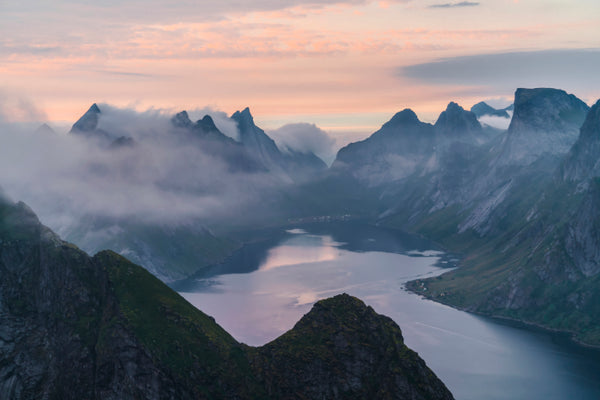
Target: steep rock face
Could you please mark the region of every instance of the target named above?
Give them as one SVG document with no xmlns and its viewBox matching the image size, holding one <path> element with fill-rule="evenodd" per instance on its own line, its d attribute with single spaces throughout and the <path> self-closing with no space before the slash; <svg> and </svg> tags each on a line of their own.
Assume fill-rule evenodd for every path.
<svg viewBox="0 0 600 400">
<path fill-rule="evenodd" d="M 240 135 L 240 142 L 266 169 L 283 177 L 288 177 L 293 181 L 305 181 L 316 176 L 327 168 L 326 164 L 318 157 L 312 153 L 303 153 L 290 149 L 286 152 L 281 151 L 273 140 L 262 129 L 255 125 L 254 120 L 249 108 L 246 108 L 242 111 L 236 111 L 230 118 L 237 122 Z"/>
<path fill-rule="evenodd" d="M 566 252 L 576 267 L 584 276 L 589 277 L 597 275 L 600 271 L 600 180 L 595 178 L 586 192 L 583 199 L 573 217 L 568 223 L 564 240 L 564 247 Z"/>
<path fill-rule="evenodd" d="M 504 165 L 509 164 L 528 165 L 544 153 L 561 155 L 567 153 L 576 140 L 581 126 L 589 109 L 587 105 L 576 97 L 562 90 L 546 88 L 526 89 L 520 88 L 515 92 L 514 113 L 498 162 Z"/>
<path fill-rule="evenodd" d="M 261 129 L 255 125 L 253 117 L 250 112 L 249 108 L 246 108 L 242 111 L 236 111 L 230 118 L 237 122 L 240 135 L 240 142 L 269 169 L 273 170 L 283 169 L 283 157 L 274 141 Z"/>
<path fill-rule="evenodd" d="M 404 344 L 400 329 L 391 319 L 377 314 L 358 299 L 344 294 L 316 303 L 310 312 L 297 323 L 292 330 L 259 349 L 253 363 L 266 387 L 267 393 L 275 398 L 288 399 L 308 398 L 349 399 L 453 399 L 452 395 L 441 381 L 437 380 L 422 360 Z"/>
<path fill-rule="evenodd" d="M 559 172 L 562 179 L 566 181 L 574 181 L 578 182 L 585 181 L 600 175 L 600 101 L 598 101 L 590 110 L 586 119 L 581 128 L 579 136 L 563 163 Z"/>
<path fill-rule="evenodd" d="M 600 272 L 600 184 L 597 160 L 600 149 L 598 143 L 600 131 L 600 103 L 596 103 L 588 113 L 577 141 L 559 166 L 552 168 L 555 163 L 541 164 L 539 159 L 535 164 L 523 166 L 513 174 L 508 194 L 497 204 L 490 204 L 489 232 L 484 232 L 474 225 L 465 230 L 445 232 L 438 240 L 446 240 L 463 247 L 468 255 L 462 268 L 444 275 L 440 279 L 411 283 L 411 288 L 437 300 L 484 314 L 514 318 L 556 329 L 572 332 L 577 339 L 589 344 L 600 345 L 600 328 L 597 324 L 600 314 L 599 300 Z"/>
<path fill-rule="evenodd" d="M 343 296 L 317 304 L 312 312 L 282 338 L 262 348 L 252 348 L 239 344 L 210 317 L 198 310 L 142 268 L 110 251 L 104 251 L 91 257 L 60 239 L 41 224 L 31 210 L 22 203 L 13 204 L 3 198 L 0 202 L 0 371 L 0 398 L 15 399 L 47 398 L 52 399 L 254 399 L 261 398 L 302 399 L 306 393 L 351 395 L 355 398 L 399 398 L 398 393 L 407 394 L 410 399 L 452 399 L 451 395 L 417 355 L 404 346 L 399 328 L 389 319 L 376 314 L 357 299 Z M 314 356 L 321 360 L 319 369 L 315 369 Z M 335 394 L 331 390 L 338 385 L 341 391 Z M 306 383 L 306 387 L 299 387 L 298 382 Z"/>
<path fill-rule="evenodd" d="M 438 201 L 432 209 L 436 210 L 445 208 L 448 204 L 458 204 L 464 213 L 457 221 L 459 234 L 472 230 L 480 236 L 502 234 L 507 221 L 511 221 L 516 214 L 508 210 L 519 202 L 524 208 L 532 206 L 532 202 L 525 206 L 523 198 L 534 201 L 528 193 L 534 188 L 541 190 L 550 180 L 561 159 L 575 139 L 579 128 L 587 112 L 587 106 L 574 96 L 557 89 L 537 88 L 539 89 L 518 89 L 515 94 L 515 109 L 509 130 L 490 142 L 490 147 L 470 148 L 472 162 L 467 166 L 458 167 L 448 163 L 441 169 L 443 175 L 454 170 L 455 181 L 461 182 L 461 187 L 469 191 L 441 191 L 434 196 L 444 200 L 443 204 Z"/>
</svg>

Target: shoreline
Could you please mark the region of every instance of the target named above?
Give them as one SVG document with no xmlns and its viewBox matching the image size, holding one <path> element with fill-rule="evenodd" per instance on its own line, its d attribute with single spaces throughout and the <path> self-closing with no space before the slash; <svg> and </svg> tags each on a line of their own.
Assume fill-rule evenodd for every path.
<svg viewBox="0 0 600 400">
<path fill-rule="evenodd" d="M 484 317 L 507 325 L 511 325 L 515 327 L 535 330 L 556 336 L 563 336 L 569 343 L 582 349 L 592 350 L 596 352 L 600 355 L 600 344 L 598 345 L 590 344 L 577 339 L 576 336 L 576 332 L 557 329 L 545 326 L 537 323 L 509 317 L 468 310 L 464 307 L 460 307 L 433 297 L 429 296 L 421 291 L 415 290 L 407 286 L 415 280 L 404 283 L 405 290 L 420 296 L 425 299 L 441 304 L 445 305 L 454 309 L 478 316 Z"/>
</svg>

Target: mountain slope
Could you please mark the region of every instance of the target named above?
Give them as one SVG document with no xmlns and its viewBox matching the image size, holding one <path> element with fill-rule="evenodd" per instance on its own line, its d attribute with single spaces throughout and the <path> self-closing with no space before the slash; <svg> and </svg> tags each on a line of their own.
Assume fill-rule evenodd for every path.
<svg viewBox="0 0 600 400">
<path fill-rule="evenodd" d="M 573 95 L 562 90 L 546 88 L 526 89 L 520 88 L 515 92 L 514 112 L 502 150 L 498 158 L 500 164 L 510 164 L 525 165 L 529 164 L 545 153 L 554 155 L 567 153 L 577 139 L 581 125 L 585 119 L 589 108 L 585 103 Z"/>
<path fill-rule="evenodd" d="M 344 294 L 320 301 L 288 332 L 260 349 L 253 362 L 259 372 L 258 376 L 264 383 L 270 396 L 277 398 L 336 399 L 354 398 L 367 399 L 428 399 L 451 398 L 444 384 L 434 379 L 434 375 L 416 353 L 407 348 L 399 328 L 391 319 L 377 314 L 358 299 Z"/>
<path fill-rule="evenodd" d="M 579 137 L 559 168 L 549 172 L 551 179 L 546 179 L 545 184 L 527 187 L 523 185 L 518 196 L 514 195 L 507 206 L 502 229 L 495 234 L 482 237 L 451 235 L 444 239 L 457 243 L 467 240 L 478 243 L 469 249 L 463 267 L 434 280 L 413 282 L 411 288 L 439 301 L 484 314 L 513 318 L 550 328 L 574 333 L 575 339 L 589 344 L 600 345 L 600 328 L 597 323 L 600 318 L 600 246 L 600 178 L 596 164 L 600 141 L 600 101 L 593 106 L 581 128 Z"/>
<path fill-rule="evenodd" d="M 399 327 L 385 317 L 379 316 L 357 299 L 344 295 L 321 302 L 290 331 L 279 340 L 260 348 L 252 348 L 238 343 L 210 317 L 196 309 L 145 270 L 111 251 L 104 251 L 91 257 L 58 237 L 40 223 L 34 213 L 23 203 L 14 204 L 0 198 L 0 383 L 0 399 L 48 398 L 53 399 L 252 399 L 261 398 L 302 399 L 305 393 L 328 393 L 333 398 L 398 398 L 403 393 L 409 393 L 413 399 L 452 399 L 452 395 L 416 355 L 405 347 Z M 315 371 L 310 360 L 319 355 L 324 367 Z M 336 332 L 343 341 L 332 342 L 324 335 Z M 337 382 L 351 382 L 350 386 L 339 385 L 339 392 L 328 391 Z M 351 365 L 351 369 L 338 369 L 337 365 Z M 297 382 L 308 383 L 307 387 L 299 387 Z M 405 392 L 387 391 L 399 387 Z M 316 332 L 313 327 L 315 323 L 321 324 Z"/>
<path fill-rule="evenodd" d="M 285 221 L 277 205 L 295 183 L 312 179 L 327 168 L 324 162 L 312 153 L 279 150 L 272 139 L 256 126 L 248 108 L 234 114 L 232 123 L 238 123 L 241 141 L 237 141 L 221 132 L 209 114 L 194 122 L 185 110 L 169 118 L 160 113 L 144 114 L 122 111 L 109 106 L 93 104 L 73 126 L 70 137 L 62 144 L 65 148 L 74 141 L 82 150 L 83 156 L 77 162 L 77 168 L 53 178 L 59 180 L 65 175 L 74 180 L 68 187 L 73 188 L 95 182 L 90 192 L 99 187 L 101 192 L 116 194 L 109 200 L 97 200 L 97 195 L 79 202 L 81 191 L 75 189 L 75 195 L 58 193 L 59 201 L 49 202 L 48 209 L 42 208 L 42 217 L 61 215 L 69 218 L 69 222 L 54 225 L 64 237 L 90 253 L 110 248 L 144 266 L 161 279 L 168 282 L 188 277 L 206 266 L 220 261 L 241 244 L 228 238 L 231 229 L 252 229 L 255 223 L 271 219 Z M 107 212 L 103 209 L 110 201 L 117 201 Z M 101 206 L 90 210 L 88 205 L 96 202 Z M 138 206 L 149 205 L 149 209 L 138 212 Z M 169 217 L 180 210 L 186 215 Z"/>
<path fill-rule="evenodd" d="M 262 129 L 255 125 L 254 119 L 248 107 L 241 111 L 236 111 L 231 117 L 237 124 L 240 135 L 240 143 L 268 170 L 283 177 L 287 177 L 293 181 L 305 181 L 312 178 L 325 171 L 327 167 L 325 163 L 312 152 L 304 153 L 290 149 L 287 151 L 281 151 L 273 140 Z"/>
</svg>

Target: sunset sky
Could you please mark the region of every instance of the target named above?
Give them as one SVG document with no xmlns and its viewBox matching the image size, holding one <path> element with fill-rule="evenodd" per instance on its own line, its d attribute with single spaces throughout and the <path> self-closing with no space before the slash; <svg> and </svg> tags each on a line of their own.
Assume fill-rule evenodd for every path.
<svg viewBox="0 0 600 400">
<path fill-rule="evenodd" d="M 259 125 L 270 130 L 291 122 L 311 122 L 332 133 L 371 132 L 400 110 L 410 106 L 423 120 L 433 121 L 451 99 L 468 108 L 482 99 L 495 99 L 499 104 L 509 103 L 516 87 L 550 86 L 564 89 L 590 103 L 600 98 L 600 2 L 596 0 L 408 0 L 386 1 L 352 0 L 230 0 L 210 1 L 122 0 L 116 1 L 34 0 L 0 1 L 0 116 L 9 121 L 75 121 L 94 101 L 143 110 L 151 107 L 178 110 L 210 107 L 230 114 L 249 105 Z"/>
</svg>

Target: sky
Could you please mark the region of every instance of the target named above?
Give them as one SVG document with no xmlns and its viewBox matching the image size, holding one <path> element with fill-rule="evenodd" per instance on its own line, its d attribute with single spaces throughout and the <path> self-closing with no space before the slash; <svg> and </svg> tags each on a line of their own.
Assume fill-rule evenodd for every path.
<svg viewBox="0 0 600 400">
<path fill-rule="evenodd" d="M 137 110 L 219 110 L 229 114 L 249 106 L 259 127 L 274 130 L 289 123 L 305 123 L 328 132 L 338 140 L 349 140 L 372 133 L 396 112 L 411 107 L 424 121 L 433 122 L 450 100 L 469 108 L 482 99 L 499 106 L 509 104 L 517 87 L 558 87 L 574 94 L 590 104 L 600 97 L 600 75 L 595 70 L 600 63 L 600 3 L 596 0 L 482 0 L 464 1 L 442 0 L 222 0 L 218 1 L 116 0 L 75 1 L 71 0 L 0 0 L 0 118 L 13 122 L 46 121 L 56 125 L 74 123 L 94 101 Z"/>
</svg>

